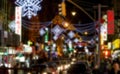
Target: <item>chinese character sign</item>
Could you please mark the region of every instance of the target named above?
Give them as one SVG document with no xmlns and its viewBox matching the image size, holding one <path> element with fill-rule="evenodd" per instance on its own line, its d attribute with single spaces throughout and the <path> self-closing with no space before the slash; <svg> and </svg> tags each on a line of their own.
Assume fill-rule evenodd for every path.
<svg viewBox="0 0 120 74">
<path fill-rule="evenodd" d="M 21 16 L 21 7 L 16 7 L 15 10 L 15 33 L 19 35 L 20 35 L 21 38 L 21 21 L 22 23 Z"/>
</svg>

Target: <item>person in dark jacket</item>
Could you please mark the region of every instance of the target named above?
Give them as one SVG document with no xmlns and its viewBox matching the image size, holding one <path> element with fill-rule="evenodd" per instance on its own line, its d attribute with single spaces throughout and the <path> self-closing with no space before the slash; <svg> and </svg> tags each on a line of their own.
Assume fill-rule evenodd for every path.
<svg viewBox="0 0 120 74">
<path fill-rule="evenodd" d="M 92 71 L 92 74 L 101 74 L 100 70 L 98 66 L 99 65 L 95 65 L 95 66 Z"/>
<path fill-rule="evenodd" d="M 112 66 L 111 70 L 109 74 L 120 74 L 120 70 L 119 63 L 118 62 L 114 62 Z"/>
<path fill-rule="evenodd" d="M 67 74 L 89 74 L 91 73 L 88 73 L 88 69 L 85 63 L 79 62 L 75 64 L 74 64 L 68 69 Z"/>
</svg>

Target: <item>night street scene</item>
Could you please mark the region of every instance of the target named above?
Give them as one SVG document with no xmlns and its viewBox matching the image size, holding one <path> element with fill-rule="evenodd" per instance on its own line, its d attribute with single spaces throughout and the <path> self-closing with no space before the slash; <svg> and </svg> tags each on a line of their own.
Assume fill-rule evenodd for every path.
<svg viewBox="0 0 120 74">
<path fill-rule="evenodd" d="M 120 0 L 0 0 L 0 74 L 120 74 Z"/>
</svg>

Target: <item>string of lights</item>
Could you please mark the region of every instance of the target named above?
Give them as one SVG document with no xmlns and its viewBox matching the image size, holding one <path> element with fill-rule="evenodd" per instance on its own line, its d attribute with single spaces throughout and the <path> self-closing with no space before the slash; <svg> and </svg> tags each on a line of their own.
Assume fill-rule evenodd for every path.
<svg viewBox="0 0 120 74">
<path fill-rule="evenodd" d="M 93 21 L 92 23 L 82 24 L 73 24 L 76 28 L 76 30 L 74 31 L 81 33 L 85 32 L 86 31 L 90 32 L 88 33 L 91 34 L 95 33 L 96 29 L 95 31 L 95 25 Z M 27 29 L 34 30 L 34 29 L 29 27 L 31 26 L 27 24 L 39 24 L 44 27 L 46 27 L 50 25 L 52 23 L 48 21 L 49 22 L 36 22 L 38 23 L 34 22 L 31 22 L 23 20 L 22 22 L 22 26 L 26 28 Z M 79 26 L 79 27 L 78 28 L 78 26 Z"/>
<path fill-rule="evenodd" d="M 43 22 L 32 22 L 25 20 L 23 20 L 21 21 L 29 24 L 41 24 L 39 25 L 44 24 L 45 26 L 49 26 L 52 22 L 51 21 Z"/>
</svg>

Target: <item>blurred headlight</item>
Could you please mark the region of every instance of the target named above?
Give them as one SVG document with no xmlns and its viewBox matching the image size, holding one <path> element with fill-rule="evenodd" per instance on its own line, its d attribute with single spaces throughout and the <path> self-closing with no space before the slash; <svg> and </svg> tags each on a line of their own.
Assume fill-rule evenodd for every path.
<svg viewBox="0 0 120 74">
<path fill-rule="evenodd" d="M 10 64 L 8 64 L 8 68 L 12 67 L 12 65 Z"/>
<path fill-rule="evenodd" d="M 29 72 L 28 72 L 27 74 L 33 74 Z"/>
<path fill-rule="evenodd" d="M 42 74 L 47 74 L 47 72 L 43 72 Z"/>
<path fill-rule="evenodd" d="M 67 64 L 68 68 L 70 67 L 70 64 Z"/>
<path fill-rule="evenodd" d="M 1 62 L 0 67 L 4 65 L 2 64 Z"/>
<path fill-rule="evenodd" d="M 60 65 L 59 67 L 58 65 L 57 70 L 60 71 L 61 69 Z"/>
<path fill-rule="evenodd" d="M 71 62 L 71 64 L 74 64 L 74 62 Z"/>
<path fill-rule="evenodd" d="M 52 74 L 57 74 L 54 72 L 52 72 Z"/>
<path fill-rule="evenodd" d="M 59 68 L 62 70 L 63 70 L 63 65 Z"/>
<path fill-rule="evenodd" d="M 73 58 L 72 61 L 76 61 L 76 58 Z"/>
<path fill-rule="evenodd" d="M 75 53 L 78 51 L 74 50 L 74 54 Z"/>
<path fill-rule="evenodd" d="M 64 68 L 67 69 L 68 69 L 68 65 L 65 65 Z"/>
</svg>

